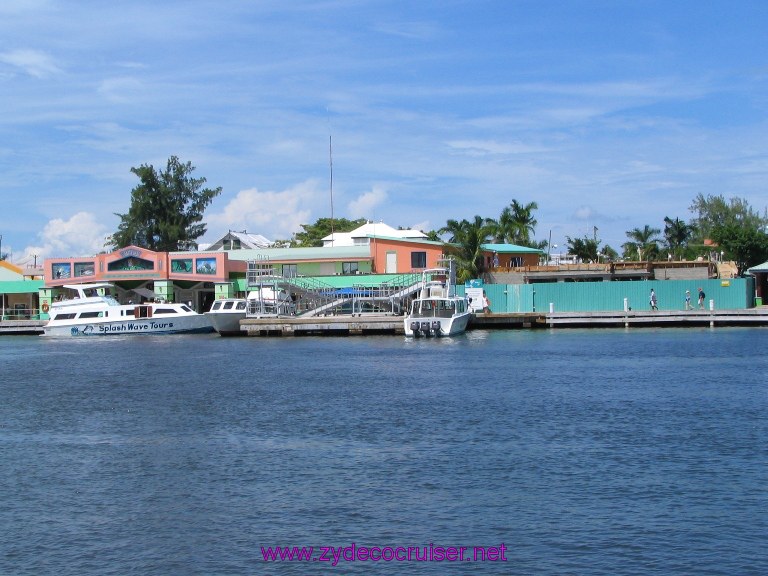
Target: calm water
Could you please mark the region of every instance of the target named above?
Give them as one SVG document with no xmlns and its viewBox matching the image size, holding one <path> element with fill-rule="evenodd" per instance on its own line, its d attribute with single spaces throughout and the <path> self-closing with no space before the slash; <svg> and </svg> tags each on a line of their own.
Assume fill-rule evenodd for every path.
<svg viewBox="0 0 768 576">
<path fill-rule="evenodd" d="M 74 341 L 27 337 L 0 337 L 0 573 L 37 575 L 174 574 L 345 574 L 731 575 L 768 573 L 768 329 L 705 329 L 478 332 L 440 341 L 411 341 L 401 337 L 224 339 L 214 336 L 136 337 Z M 426 562 L 416 561 L 264 562 L 261 546 L 315 546 L 350 547 L 465 546 L 504 547 L 505 561 Z"/>
</svg>

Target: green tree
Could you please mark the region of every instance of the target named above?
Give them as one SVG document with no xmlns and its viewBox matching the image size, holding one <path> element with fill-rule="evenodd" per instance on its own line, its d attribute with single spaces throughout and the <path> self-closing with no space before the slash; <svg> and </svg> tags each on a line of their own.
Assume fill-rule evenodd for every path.
<svg viewBox="0 0 768 576">
<path fill-rule="evenodd" d="M 474 221 L 463 220 L 459 221 L 449 220 L 444 227 L 438 231 L 442 234 L 448 234 L 450 244 L 446 244 L 446 252 L 455 258 L 457 266 L 457 281 L 462 282 L 475 278 L 479 278 L 485 270 L 484 260 L 482 252 L 482 245 L 488 243 L 494 233 L 493 221 L 475 215 Z"/>
<path fill-rule="evenodd" d="M 673 256 L 675 260 L 680 260 L 695 229 L 678 218 L 672 219 L 666 216 L 664 219 L 665 224 L 664 233 L 665 244 Z"/>
<path fill-rule="evenodd" d="M 107 245 L 113 248 L 134 245 L 157 251 L 172 251 L 196 247 L 196 240 L 206 232 L 206 225 L 202 222 L 204 210 L 222 190 L 220 186 L 214 189 L 203 188 L 206 178 L 192 178 L 192 172 L 196 169 L 188 162 L 183 165 L 175 155 L 167 161 L 166 170 L 156 171 L 152 164 L 130 169 L 142 182 L 131 191 L 131 204 L 127 214 L 116 214 L 121 220 L 117 230 L 108 240 Z"/>
<path fill-rule="evenodd" d="M 322 239 L 332 233 L 338 233 L 349 232 L 367 223 L 365 218 L 350 220 L 343 218 L 319 218 L 314 224 L 301 224 L 303 231 L 296 233 L 291 241 L 291 247 L 321 247 L 323 243 Z"/>
<path fill-rule="evenodd" d="M 568 253 L 573 254 L 582 261 L 591 262 L 589 261 L 596 262 L 599 260 L 599 247 L 600 241 L 595 237 L 573 238 L 566 236 L 566 242 L 568 246 Z"/>
<path fill-rule="evenodd" d="M 700 193 L 694 200 L 689 209 L 696 215 L 692 223 L 698 233 L 698 239 L 701 244 L 706 239 L 712 239 L 714 230 L 720 227 L 739 226 L 756 230 L 765 231 L 768 224 L 768 217 L 760 216 L 758 212 L 753 209 L 746 200 L 736 197 L 726 200 L 722 195 L 716 196 L 710 195 L 705 197 Z"/>
<path fill-rule="evenodd" d="M 606 244 L 601 250 L 602 255 L 605 259 L 610 261 L 617 260 L 619 256 L 618 252 L 611 247 L 611 246 Z"/>
<path fill-rule="evenodd" d="M 658 258 L 659 252 L 659 244 L 660 240 L 659 235 L 662 230 L 645 225 L 643 229 L 635 228 L 625 233 L 630 241 L 622 245 L 625 258 L 631 260 L 653 260 Z"/>
<path fill-rule="evenodd" d="M 712 238 L 723 251 L 725 260 L 733 260 L 737 265 L 739 275 L 743 274 L 747 269 L 768 260 L 768 235 L 764 231 L 735 224 L 714 227 L 712 231 Z"/>
<path fill-rule="evenodd" d="M 505 207 L 497 220 L 489 220 L 492 226 L 493 232 L 492 231 L 494 241 L 500 243 L 507 243 L 533 247 L 541 247 L 532 243 L 532 236 L 534 235 L 537 222 L 533 215 L 533 211 L 539 208 L 536 202 L 531 202 L 525 205 L 520 204 L 516 199 L 513 199 L 510 205 Z"/>
</svg>

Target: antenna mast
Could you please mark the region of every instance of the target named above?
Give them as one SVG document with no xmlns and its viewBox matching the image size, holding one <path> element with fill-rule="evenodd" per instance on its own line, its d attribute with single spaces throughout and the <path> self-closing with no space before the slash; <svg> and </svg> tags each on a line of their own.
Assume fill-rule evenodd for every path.
<svg viewBox="0 0 768 576">
<path fill-rule="evenodd" d="M 334 220 L 333 197 L 333 172 L 332 149 L 332 135 L 329 135 L 329 158 L 330 180 L 330 196 L 331 218 L 331 246 L 335 245 L 334 244 Z"/>
</svg>

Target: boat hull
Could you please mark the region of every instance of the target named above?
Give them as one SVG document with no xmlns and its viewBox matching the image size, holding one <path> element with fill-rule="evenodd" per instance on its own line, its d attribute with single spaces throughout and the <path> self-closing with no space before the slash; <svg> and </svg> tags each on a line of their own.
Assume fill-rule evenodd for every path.
<svg viewBox="0 0 768 576">
<path fill-rule="evenodd" d="M 240 321 L 244 319 L 246 315 L 244 311 L 225 311 L 221 312 L 206 312 L 205 314 L 208 318 L 214 330 L 222 336 L 231 336 L 246 335 L 246 332 L 240 329 Z"/>
<path fill-rule="evenodd" d="M 215 331 L 209 320 L 203 315 L 191 315 L 171 318 L 161 318 L 131 319 L 71 324 L 49 324 L 44 327 L 44 335 L 56 337 L 84 337 L 138 334 L 178 334 L 209 333 Z"/>
<path fill-rule="evenodd" d="M 404 317 L 404 331 L 406 336 L 422 336 L 426 337 L 443 336 L 453 336 L 465 332 L 472 315 L 471 312 L 450 317 L 434 317 L 426 316 L 422 317 L 408 316 Z M 418 328 L 415 330 L 414 323 L 418 323 Z"/>
</svg>

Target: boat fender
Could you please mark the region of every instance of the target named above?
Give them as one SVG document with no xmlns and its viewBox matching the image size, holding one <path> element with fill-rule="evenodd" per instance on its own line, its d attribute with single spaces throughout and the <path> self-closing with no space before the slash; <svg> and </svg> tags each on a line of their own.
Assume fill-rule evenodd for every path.
<svg viewBox="0 0 768 576">
<path fill-rule="evenodd" d="M 49 310 L 49 306 L 47 302 L 45 303 L 43 303 L 41 307 L 43 313 L 47 313 Z"/>
</svg>

